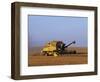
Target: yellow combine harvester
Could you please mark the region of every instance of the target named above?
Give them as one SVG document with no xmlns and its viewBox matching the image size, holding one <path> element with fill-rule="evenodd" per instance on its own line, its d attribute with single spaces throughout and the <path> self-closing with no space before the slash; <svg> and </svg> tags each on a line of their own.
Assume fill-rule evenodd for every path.
<svg viewBox="0 0 100 82">
<path fill-rule="evenodd" d="M 69 51 L 66 49 L 65 51 L 65 48 L 69 48 L 67 47 L 71 45 L 71 44 L 75 44 L 75 41 L 74 41 L 71 43 L 67 45 L 61 41 L 52 41 L 48 43 L 44 46 L 44 47 L 41 52 L 42 52 L 42 55 L 49 56 L 57 56 L 67 54 L 76 54 L 76 51 Z"/>
</svg>

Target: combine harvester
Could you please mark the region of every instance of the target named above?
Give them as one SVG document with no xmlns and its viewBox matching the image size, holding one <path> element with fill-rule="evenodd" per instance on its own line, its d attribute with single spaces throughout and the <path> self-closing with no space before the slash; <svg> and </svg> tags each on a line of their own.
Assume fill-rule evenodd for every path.
<svg viewBox="0 0 100 82">
<path fill-rule="evenodd" d="M 76 54 L 76 53 L 75 49 L 74 51 L 68 50 L 67 49 L 71 44 L 75 44 L 77 42 L 74 41 L 70 43 L 67 45 L 61 41 L 52 41 L 48 43 L 44 46 L 44 47 L 41 52 L 43 54 L 41 55 L 48 56 L 59 56 L 67 54 Z"/>
</svg>

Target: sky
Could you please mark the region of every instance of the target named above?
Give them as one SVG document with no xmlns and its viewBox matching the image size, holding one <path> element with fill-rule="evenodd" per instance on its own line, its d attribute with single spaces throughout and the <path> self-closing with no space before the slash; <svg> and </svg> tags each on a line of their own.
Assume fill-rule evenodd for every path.
<svg viewBox="0 0 100 82">
<path fill-rule="evenodd" d="M 43 46 L 50 41 L 54 40 L 61 41 L 62 41 L 67 44 L 73 41 L 77 41 L 76 42 L 75 46 L 83 47 L 87 47 L 87 38 L 88 28 L 87 30 L 88 22 L 88 18 L 86 17 L 77 17 L 61 16 L 45 16 L 33 15 L 29 15 L 28 18 L 28 44 L 29 48 L 35 47 L 38 46 Z"/>
</svg>

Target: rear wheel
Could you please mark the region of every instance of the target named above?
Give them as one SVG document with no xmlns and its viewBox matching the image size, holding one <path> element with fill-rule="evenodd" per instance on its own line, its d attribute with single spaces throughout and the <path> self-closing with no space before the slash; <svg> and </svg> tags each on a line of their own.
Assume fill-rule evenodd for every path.
<svg viewBox="0 0 100 82">
<path fill-rule="evenodd" d="M 76 51 L 73 51 L 73 54 L 76 54 Z"/>
</svg>

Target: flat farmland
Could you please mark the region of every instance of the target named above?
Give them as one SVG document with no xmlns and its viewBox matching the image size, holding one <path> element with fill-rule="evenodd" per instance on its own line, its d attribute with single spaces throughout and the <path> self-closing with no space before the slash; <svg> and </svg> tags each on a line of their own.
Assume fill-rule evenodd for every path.
<svg viewBox="0 0 100 82">
<path fill-rule="evenodd" d="M 28 66 L 38 66 L 53 65 L 66 65 L 81 64 L 87 64 L 88 62 L 87 48 L 85 47 L 70 47 L 66 50 L 76 50 L 77 53 L 75 54 L 65 54 L 62 56 L 56 56 L 58 57 L 50 56 L 43 56 L 41 53 L 41 51 L 42 47 L 36 47 L 38 48 L 33 48 L 29 51 L 28 56 Z"/>
</svg>

